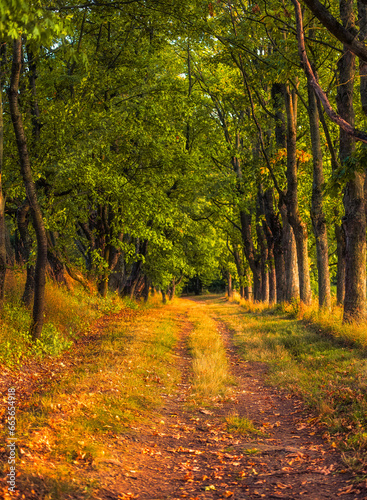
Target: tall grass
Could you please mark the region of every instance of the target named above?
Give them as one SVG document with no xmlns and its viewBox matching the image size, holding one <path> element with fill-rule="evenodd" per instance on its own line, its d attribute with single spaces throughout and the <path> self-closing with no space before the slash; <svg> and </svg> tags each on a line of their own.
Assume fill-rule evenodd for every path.
<svg viewBox="0 0 367 500">
<path fill-rule="evenodd" d="M 188 341 L 189 349 L 193 359 L 192 365 L 193 373 L 193 392 L 203 398 L 209 398 L 225 394 L 229 385 L 233 383 L 226 354 L 226 350 L 216 322 L 197 306 L 190 308 L 189 320 L 193 322 L 194 327 L 190 334 Z"/>
<path fill-rule="evenodd" d="M 243 307 L 248 313 L 263 313 L 287 315 L 289 318 L 293 318 L 304 322 L 310 326 L 312 325 L 318 333 L 333 337 L 351 345 L 353 344 L 364 349 L 367 348 L 367 322 L 358 323 L 354 322 L 350 323 L 343 323 L 343 308 L 337 305 L 334 299 L 331 311 L 319 307 L 318 301 L 314 299 L 311 305 L 307 306 L 299 301 L 295 301 L 274 305 L 266 303 L 257 303 L 242 299 L 238 293 L 234 292 L 233 297 L 227 300 Z"/>
</svg>

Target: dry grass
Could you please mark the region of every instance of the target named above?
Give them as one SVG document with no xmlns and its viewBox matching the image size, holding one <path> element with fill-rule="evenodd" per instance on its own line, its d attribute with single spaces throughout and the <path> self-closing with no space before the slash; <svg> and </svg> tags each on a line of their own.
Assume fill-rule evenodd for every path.
<svg viewBox="0 0 367 500">
<path fill-rule="evenodd" d="M 251 312 L 231 301 L 218 307 L 215 303 L 211 307 L 235 333 L 235 341 L 245 359 L 265 362 L 270 366 L 269 380 L 273 385 L 281 387 L 302 397 L 307 405 L 317 414 L 324 427 L 324 436 L 337 444 L 345 452 L 349 462 L 363 470 L 367 464 L 367 417 L 367 388 L 366 329 L 365 325 L 342 325 L 340 309 L 335 309 L 333 314 L 317 311 L 317 305 L 307 308 L 298 308 L 296 303 L 280 308 L 266 309 L 261 312 Z M 283 315 L 276 314 L 279 310 Z"/>
<path fill-rule="evenodd" d="M 349 344 L 354 344 L 365 349 L 367 348 L 367 322 L 358 323 L 354 322 L 350 323 L 343 323 L 343 308 L 337 305 L 334 299 L 331 311 L 325 309 L 319 308 L 318 301 L 314 299 L 311 305 L 307 306 L 299 301 L 295 301 L 278 305 L 270 305 L 266 303 L 257 303 L 242 299 L 238 293 L 234 292 L 233 297 L 229 299 L 229 302 L 242 306 L 246 312 L 256 314 L 262 313 L 277 314 L 285 314 L 292 318 L 303 321 L 309 325 L 313 325 L 317 329 L 319 333 L 329 335 L 337 339 L 344 341 Z"/>
<path fill-rule="evenodd" d="M 246 300 L 241 298 L 240 294 L 237 292 L 233 292 L 233 293 L 232 297 L 226 299 L 231 303 L 233 303 L 241 306 L 244 307 L 247 312 L 255 313 L 259 313 L 265 311 L 269 309 L 269 305 L 268 303 L 260 302 L 254 302 L 250 300 Z"/>
<path fill-rule="evenodd" d="M 158 309 L 142 312 L 135 316 L 139 321 L 120 315 L 99 332 L 99 336 L 75 352 L 76 367 L 46 396 L 42 394 L 34 398 L 30 410 L 19 415 L 17 428 L 22 464 L 22 480 L 41 476 L 46 489 L 44 498 L 63 499 L 67 492 L 75 492 L 83 486 L 85 496 L 88 488 L 93 491 L 96 486 L 94 470 L 101 470 L 108 465 L 108 460 L 123 460 L 124 450 L 128 443 L 125 436 L 130 433 L 139 432 L 137 428 L 160 406 L 161 394 L 172 391 L 180 376 L 175 368 L 173 353 L 177 339 L 177 326 L 169 314 L 163 317 Z M 122 456 L 110 456 L 111 447 Z"/>
<path fill-rule="evenodd" d="M 218 329 L 217 323 L 207 315 L 200 304 L 192 303 L 190 309 L 189 320 L 193 323 L 194 327 L 189 337 L 188 344 L 193 360 L 192 364 L 193 374 L 193 392 L 197 394 L 202 398 L 211 398 L 216 396 L 225 394 L 229 386 L 234 383 L 231 376 L 225 348 L 222 337 Z"/>
</svg>

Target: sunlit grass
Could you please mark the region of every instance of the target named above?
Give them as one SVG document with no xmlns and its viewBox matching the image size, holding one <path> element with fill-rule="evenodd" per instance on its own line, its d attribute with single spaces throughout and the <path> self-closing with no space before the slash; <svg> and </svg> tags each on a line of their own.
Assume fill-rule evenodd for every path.
<svg viewBox="0 0 367 500">
<path fill-rule="evenodd" d="M 88 481 L 78 477 L 78 469 L 93 466 L 94 470 L 102 469 L 111 457 L 110 447 L 123 452 L 126 446 L 124 437 L 146 421 L 159 408 L 162 393 L 171 392 L 179 380 L 179 373 L 175 367 L 173 354 L 178 336 L 176 322 L 168 315 L 162 317 L 159 308 L 138 313 L 135 319 L 118 317 L 100 332 L 100 336 L 74 355 L 78 361 L 74 370 L 66 374 L 64 379 L 46 395 L 34 396 L 30 410 L 19 414 L 18 424 L 19 446 L 22 450 L 22 477 L 41 475 L 45 477 L 45 483 L 50 485 L 60 483 L 65 488 L 80 489 Z M 87 480 L 93 482 L 93 473 Z"/>
<path fill-rule="evenodd" d="M 16 367 L 28 359 L 45 355 L 57 356 L 71 347 L 73 341 L 82 335 L 89 328 L 93 321 L 102 315 L 117 312 L 128 305 L 115 294 L 108 294 L 107 298 L 101 298 L 90 282 L 90 290 L 86 291 L 78 282 L 66 287 L 48 279 L 46 287 L 46 297 L 45 322 L 41 338 L 37 343 L 32 343 L 29 334 L 31 319 L 31 310 L 22 305 L 21 298 L 24 288 L 25 276 L 22 270 L 10 270 L 6 282 L 6 298 L 3 309 L 0 314 L 0 364 L 7 366 Z"/>
<path fill-rule="evenodd" d="M 367 348 L 367 322 L 358 323 L 354 322 L 350 323 L 343 323 L 343 308 L 337 305 L 334 298 L 331 310 L 320 308 L 317 299 L 313 300 L 311 305 L 307 306 L 299 301 L 293 301 L 290 303 L 284 303 L 276 305 L 269 305 L 268 303 L 248 301 L 242 299 L 238 293 L 234 292 L 232 297 L 228 299 L 231 303 L 240 305 L 247 312 L 252 313 L 277 314 L 286 315 L 292 318 L 303 321 L 314 326 L 318 331 L 318 333 L 324 334 L 364 348 Z"/>
<path fill-rule="evenodd" d="M 255 427 L 252 421 L 245 417 L 241 417 L 237 414 L 233 414 L 225 418 L 227 426 L 229 432 L 242 434 L 249 435 L 249 434 L 262 435 L 262 432 Z"/>
<path fill-rule="evenodd" d="M 218 329 L 217 323 L 211 318 L 198 306 L 191 306 L 190 311 L 189 319 L 194 325 L 188 340 L 189 349 L 193 359 L 192 363 L 193 377 L 193 393 L 198 395 L 203 398 L 208 397 L 212 397 L 225 394 L 231 384 L 233 384 L 233 380 L 230 371 L 223 339 Z"/>
<path fill-rule="evenodd" d="M 254 302 L 250 300 L 243 299 L 238 292 L 234 291 L 232 297 L 228 298 L 227 296 L 227 300 L 231 303 L 237 304 L 243 307 L 244 307 L 247 312 L 257 313 L 268 310 L 269 308 L 269 304 L 264 302 Z"/>
<path fill-rule="evenodd" d="M 254 312 L 250 312 L 245 308 L 234 303 L 228 303 L 220 307 L 213 305 L 212 310 L 217 312 L 233 331 L 235 335 L 235 341 L 243 357 L 249 361 L 261 361 L 270 365 L 269 380 L 272 384 L 298 395 L 315 413 L 324 426 L 324 436 L 338 444 L 345 452 L 358 454 L 358 464 L 365 464 L 367 460 L 367 365 L 366 352 L 363 348 L 366 334 L 364 325 L 359 326 L 355 331 L 351 325 L 341 325 L 341 314 L 336 311 L 334 318 L 325 312 L 316 313 L 316 308 L 304 308 L 293 313 L 293 318 L 289 315 L 291 306 L 295 309 L 296 305 L 278 308 L 283 315 L 277 315 L 274 309 L 269 315 L 269 310 Z M 362 339 L 357 341 L 358 334 Z"/>
</svg>

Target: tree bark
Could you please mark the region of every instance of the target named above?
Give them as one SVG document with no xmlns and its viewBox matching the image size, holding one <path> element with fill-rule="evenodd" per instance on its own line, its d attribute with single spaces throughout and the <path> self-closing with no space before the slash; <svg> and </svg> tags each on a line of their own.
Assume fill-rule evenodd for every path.
<svg viewBox="0 0 367 500">
<path fill-rule="evenodd" d="M 299 289 L 298 268 L 293 230 L 289 224 L 286 208 L 284 204 L 284 195 L 279 198 L 279 209 L 282 221 L 282 226 L 279 217 L 275 212 L 272 199 L 273 195 L 269 193 L 265 198 L 265 206 L 266 216 L 274 238 L 274 254 L 277 284 L 277 299 L 278 303 L 295 299 L 299 300 Z M 287 131 L 285 113 L 285 92 L 286 88 L 284 84 L 274 83 L 271 90 L 273 105 L 275 116 L 275 135 L 277 148 L 282 149 L 286 149 L 287 145 Z M 287 267 L 284 265 L 287 261 Z"/>
<path fill-rule="evenodd" d="M 306 224 L 302 220 L 299 213 L 298 198 L 298 182 L 297 173 L 298 167 L 296 153 L 296 141 L 297 135 L 296 131 L 297 117 L 297 101 L 295 91 L 290 91 L 288 85 L 285 90 L 285 97 L 287 120 L 287 191 L 285 200 L 289 222 L 293 230 L 296 243 L 298 267 L 300 292 L 300 299 L 305 305 L 310 305 L 312 299 L 308 258 L 308 246 L 307 248 L 308 237 Z"/>
<path fill-rule="evenodd" d="M 142 292 L 143 299 L 145 303 L 147 302 L 149 298 L 150 284 L 149 278 L 145 275 L 144 278 L 144 285 L 143 294 Z"/>
<path fill-rule="evenodd" d="M 5 44 L 1 43 L 0 54 L 1 59 L 0 64 L 0 309 L 2 309 L 4 298 L 7 266 L 6 237 L 5 212 L 5 206 L 6 202 L 2 186 L 3 162 L 4 131 L 3 112 L 3 103 L 2 99 L 3 91 L 3 82 L 4 78 L 3 71 L 3 65 Z"/>
<path fill-rule="evenodd" d="M 227 277 L 227 283 L 228 297 L 231 298 L 233 297 L 233 289 L 232 276 L 230 272 L 228 272 Z"/>
<path fill-rule="evenodd" d="M 17 223 L 19 238 L 19 242 L 17 245 L 17 259 L 22 265 L 26 264 L 26 281 L 22 298 L 22 302 L 28 307 L 31 305 L 34 292 L 35 280 L 35 266 L 30 260 L 32 248 L 32 240 L 28 230 L 29 222 L 29 216 L 30 206 L 27 198 L 17 210 Z"/>
<path fill-rule="evenodd" d="M 354 139 L 362 142 L 367 143 L 367 134 L 363 131 L 357 129 L 339 114 L 335 112 L 330 103 L 326 94 L 322 89 L 317 80 L 309 62 L 305 46 L 303 28 L 303 22 L 301 8 L 298 0 L 291 0 L 295 8 L 296 21 L 297 25 L 297 33 L 299 53 L 304 70 L 316 95 L 323 105 L 325 111 L 333 122 L 335 123 Z M 353 5 L 349 10 L 348 1 L 340 0 L 340 11 L 343 22 L 348 31 L 355 32 L 355 39 L 357 34 L 354 25 L 354 20 Z M 347 23 L 345 23 L 345 15 L 350 11 L 351 15 Z M 346 45 L 344 45 L 345 53 L 349 53 Z"/>
<path fill-rule="evenodd" d="M 21 64 L 22 41 L 20 36 L 14 43 L 13 48 L 13 56 L 9 94 L 10 112 L 16 138 L 17 145 L 20 163 L 20 168 L 23 179 L 28 201 L 29 201 L 32 217 L 37 240 L 37 255 L 35 273 L 35 288 L 32 321 L 30 331 L 31 336 L 34 340 L 40 337 L 44 321 L 46 269 L 47 263 L 47 238 L 41 209 L 38 202 L 35 184 L 33 180 L 28 149 L 27 142 L 18 100 L 18 94 Z"/>
<path fill-rule="evenodd" d="M 281 213 L 283 225 L 283 241 L 285 269 L 285 282 L 286 286 L 285 293 L 285 301 L 290 302 L 293 300 L 299 300 L 300 296 L 299 282 L 299 278 L 296 243 L 293 230 L 288 220 L 287 210 L 284 204 L 279 207 Z"/>
<path fill-rule="evenodd" d="M 346 50 L 350 51 L 364 61 L 367 62 L 367 49 L 364 44 L 358 39 L 356 30 L 350 29 L 352 27 L 343 23 L 343 26 L 331 15 L 330 10 L 317 0 L 303 0 L 303 1 L 324 26 L 339 40 L 344 44 Z"/>
<path fill-rule="evenodd" d="M 347 322 L 354 321 L 358 321 L 366 319 L 366 222 L 364 190 L 365 173 L 355 172 L 353 181 L 348 182 L 345 190 L 344 199 L 345 215 L 343 219 L 343 223 L 346 239 L 346 264 L 345 287 L 344 314 L 343 320 Z"/>
<path fill-rule="evenodd" d="M 243 260 L 241 257 L 239 249 L 237 244 L 233 244 L 233 250 L 232 252 L 236 266 L 237 272 L 239 278 L 240 292 L 241 298 L 245 298 L 245 273 Z"/>
<path fill-rule="evenodd" d="M 264 214 L 262 186 L 259 186 L 257 198 L 256 211 L 256 227 L 257 239 L 260 250 L 260 261 L 261 283 L 261 302 L 269 302 L 269 252 L 268 243 L 264 233 L 263 226 L 261 222 L 261 218 Z"/>
<path fill-rule="evenodd" d="M 360 78 L 359 80 L 362 109 L 365 115 L 367 116 L 367 60 L 359 59 L 359 72 Z M 359 40 L 362 42 L 364 42 L 367 36 L 367 5 L 360 0 L 358 0 L 357 4 L 358 8 Z"/>
<path fill-rule="evenodd" d="M 244 252 L 247 260 L 249 264 L 253 277 L 253 301 L 261 301 L 261 270 L 260 266 L 259 257 L 256 252 L 253 243 L 251 231 L 251 214 L 243 211 L 240 211 L 241 231 L 244 248 Z"/>
<path fill-rule="evenodd" d="M 344 195 L 344 204 L 345 214 L 343 218 L 343 227 L 345 235 L 345 292 L 343 320 L 347 322 L 365 319 L 366 315 L 366 221 L 364 193 L 365 173 L 355 171 L 352 178 L 346 185 Z M 339 113 L 353 128 L 355 120 L 353 102 L 355 70 L 355 55 L 350 51 L 348 46 L 344 45 L 344 52 L 338 63 L 339 77 L 337 92 L 337 104 Z M 351 32 L 355 30 L 355 24 L 353 0 L 340 0 L 340 15 L 345 29 Z M 355 151 L 355 141 L 341 126 L 340 131 L 340 147 L 339 154 L 341 163 L 346 162 Z"/>
<path fill-rule="evenodd" d="M 323 200 L 322 187 L 324 182 L 322 154 L 319 125 L 319 117 L 316 97 L 312 87 L 308 78 L 308 111 L 310 127 L 311 140 L 313 163 L 313 174 L 312 197 L 311 216 L 316 244 L 318 279 L 319 306 L 328 309 L 331 307 L 331 298 L 329 269 L 328 246 L 327 229 L 325 215 L 323 209 Z"/>
<path fill-rule="evenodd" d="M 280 303 L 286 301 L 286 277 L 284 257 L 283 238 L 283 229 L 278 215 L 274 209 L 274 203 L 273 199 L 274 195 L 274 189 L 270 188 L 264 192 L 264 208 L 266 221 L 266 225 L 268 226 L 270 231 L 265 231 L 268 242 L 268 248 L 271 249 L 272 255 L 271 257 L 274 263 L 273 267 L 274 267 L 275 278 L 271 278 L 270 282 L 275 279 L 275 283 L 276 287 L 275 292 L 276 302 Z M 273 297 L 272 296 L 268 298 L 272 303 Z"/>
<path fill-rule="evenodd" d="M 336 223 L 334 227 L 335 232 L 335 236 L 337 243 L 337 304 L 343 307 L 345 296 L 345 284 L 346 262 L 346 249 L 344 229 L 342 225 Z"/>
</svg>

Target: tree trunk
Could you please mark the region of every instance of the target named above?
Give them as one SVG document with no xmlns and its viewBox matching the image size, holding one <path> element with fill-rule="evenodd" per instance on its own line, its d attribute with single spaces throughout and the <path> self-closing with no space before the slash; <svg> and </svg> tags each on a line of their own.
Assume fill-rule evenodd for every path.
<svg viewBox="0 0 367 500">
<path fill-rule="evenodd" d="M 296 244 L 293 230 L 288 221 L 287 211 L 286 206 L 282 205 L 279 207 L 281 213 L 283 225 L 283 237 L 284 257 L 284 261 L 287 265 L 285 267 L 285 299 L 288 303 L 293 300 L 299 300 L 300 295 L 299 284 L 299 277 L 297 255 Z"/>
<path fill-rule="evenodd" d="M 9 100 L 11 117 L 15 133 L 19 156 L 21 173 L 23 177 L 24 184 L 31 211 L 35 231 L 37 240 L 37 255 L 35 273 L 35 288 L 32 323 L 30 330 L 31 335 L 34 340 L 40 337 L 44 321 L 46 269 L 47 263 L 47 241 L 45 228 L 42 213 L 38 202 L 35 184 L 33 180 L 26 138 L 21 114 L 18 101 L 18 94 L 21 64 L 22 41 L 21 37 L 14 41 L 13 50 L 13 56 L 9 94 Z"/>
<path fill-rule="evenodd" d="M 237 272 L 239 278 L 240 292 L 241 298 L 245 298 L 244 294 L 244 290 L 245 274 L 243 261 L 241 258 L 239 249 L 237 244 L 233 244 L 233 252 L 232 252 L 236 266 Z"/>
<path fill-rule="evenodd" d="M 247 283 L 244 287 L 244 296 L 245 300 L 253 301 L 253 288 L 251 284 L 250 278 L 250 274 L 248 269 L 246 269 L 245 274 L 246 283 Z"/>
<path fill-rule="evenodd" d="M 26 264 L 26 281 L 22 298 L 22 302 L 28 307 L 31 305 L 34 292 L 35 268 L 34 264 L 30 260 L 32 245 L 32 240 L 28 230 L 29 222 L 29 216 L 30 206 L 27 198 L 19 208 L 18 206 L 17 215 L 17 223 L 18 231 L 16 235 L 16 259 L 22 265 Z M 18 239 L 18 234 L 19 236 L 19 242 Z"/>
<path fill-rule="evenodd" d="M 285 207 L 281 198 L 279 201 L 279 208 L 283 206 L 283 211 L 280 209 L 283 223 L 283 227 L 280 222 L 279 217 L 275 212 L 273 201 L 273 188 L 265 193 L 265 213 L 267 221 L 272 233 L 274 241 L 274 260 L 276 276 L 277 296 L 277 302 L 279 303 L 299 296 L 297 259 L 295 257 L 293 231 L 289 225 Z M 286 126 L 285 113 L 285 84 L 275 83 L 272 86 L 271 93 L 275 118 L 275 136 L 277 149 L 285 149 L 287 146 Z M 288 258 L 287 263 L 291 263 L 285 268 L 285 260 L 286 254 Z"/>
<path fill-rule="evenodd" d="M 346 237 L 346 265 L 345 288 L 344 313 L 343 320 L 348 322 L 364 320 L 366 317 L 366 217 L 365 210 L 364 189 L 365 173 L 355 172 L 353 180 L 348 183 L 345 190 L 344 199 L 345 215 L 343 219 L 343 225 Z"/>
<path fill-rule="evenodd" d="M 232 276 L 230 272 L 228 272 L 228 276 L 227 280 L 228 286 L 228 297 L 231 298 L 233 297 L 233 291 Z"/>
<path fill-rule="evenodd" d="M 5 288 L 6 270 L 6 237 L 5 214 L 5 197 L 3 193 L 2 184 L 3 158 L 4 131 L 3 116 L 3 105 L 2 101 L 3 87 L 3 79 L 2 62 L 1 60 L 0 89 L 0 310 L 3 305 Z"/>
<path fill-rule="evenodd" d="M 259 187 L 257 198 L 256 211 L 256 227 L 257 239 L 260 250 L 260 259 L 261 281 L 261 302 L 269 302 L 269 283 L 268 260 L 269 256 L 267 240 L 266 239 L 261 221 L 261 217 L 264 215 L 263 202 L 263 195 L 261 186 Z"/>
<path fill-rule="evenodd" d="M 149 278 L 145 275 L 144 278 L 144 289 L 142 295 L 145 303 L 147 302 L 149 298 L 150 284 Z"/>
<path fill-rule="evenodd" d="M 170 302 L 174 297 L 176 288 L 176 282 L 175 278 L 173 278 L 171 284 L 169 288 L 169 298 Z"/>
<path fill-rule="evenodd" d="M 296 243 L 300 291 L 300 299 L 305 305 L 310 305 L 312 299 L 308 258 L 308 249 L 307 244 L 308 240 L 307 227 L 300 217 L 298 202 L 298 189 L 296 148 L 297 108 L 297 103 L 296 94 L 287 87 L 285 91 L 285 96 L 287 119 L 287 192 L 285 198 L 288 218 L 293 230 Z"/>
<path fill-rule="evenodd" d="M 251 216 L 252 215 L 240 210 L 241 231 L 243 242 L 245 255 L 250 267 L 253 277 L 253 301 L 261 301 L 261 270 L 260 266 L 259 257 L 255 251 L 252 238 L 251 227 Z"/>
<path fill-rule="evenodd" d="M 367 62 L 359 58 L 359 71 L 360 79 L 359 78 L 361 102 L 363 112 L 367 117 Z M 358 11 L 358 16 L 359 32 L 358 37 L 361 42 L 365 41 L 367 37 L 367 5 L 363 1 L 359 0 L 357 1 Z"/>
<path fill-rule="evenodd" d="M 0 310 L 2 309 L 4 298 L 5 289 L 5 285 L 7 266 L 6 237 L 5 212 L 5 197 L 3 193 L 2 186 L 2 181 L 1 166 L 0 168 Z M 0 113 L 2 118 L 2 110 L 0 106 Z M 0 142 L 2 142 L 2 138 L 0 136 Z M 3 153 L 1 151 L 0 155 Z M 2 127 L 0 124 L 0 128 Z M 2 149 L 1 145 L 0 149 Z"/>
<path fill-rule="evenodd" d="M 323 202 L 322 187 L 324 182 L 322 154 L 319 127 L 319 117 L 316 98 L 315 94 L 309 80 L 308 81 L 308 112 L 309 118 L 311 139 L 313 162 L 313 176 L 311 216 L 316 244 L 318 280 L 319 306 L 330 310 L 331 304 L 330 280 L 329 269 L 328 247 L 327 230 L 325 215 L 323 209 Z"/>
<path fill-rule="evenodd" d="M 345 237 L 344 230 L 343 226 L 339 224 L 335 224 L 334 228 L 335 234 L 335 238 L 337 242 L 337 304 L 343 307 L 345 296 L 345 286 L 346 254 Z"/>
<path fill-rule="evenodd" d="M 128 296 L 132 299 L 135 298 L 135 293 L 140 280 L 143 275 L 142 270 L 143 260 L 139 260 L 134 262 L 133 261 L 129 275 L 124 283 L 120 288 L 119 291 L 121 295 Z M 137 237 L 136 244 L 136 254 L 141 254 L 139 255 L 145 256 L 147 252 L 148 244 L 147 239 L 142 242 Z"/>
<path fill-rule="evenodd" d="M 277 301 L 277 288 L 276 273 L 275 269 L 274 258 L 273 249 L 268 250 L 268 263 L 269 269 L 268 273 L 269 279 L 269 303 L 274 305 Z"/>
<path fill-rule="evenodd" d="M 266 226 L 268 226 L 269 230 L 264 230 L 268 241 L 268 247 L 271 251 L 270 259 L 273 264 L 270 269 L 271 274 L 276 276 L 270 278 L 270 283 L 274 282 L 270 288 L 270 302 L 276 301 L 276 302 L 280 303 L 286 300 L 286 278 L 283 243 L 283 231 L 278 214 L 275 213 L 273 199 L 273 188 L 264 191 L 264 207 L 266 222 Z M 275 284 L 276 287 L 274 291 L 271 291 Z"/>
<path fill-rule="evenodd" d="M 342 305 L 344 303 L 345 287 L 345 239 L 344 232 L 341 225 L 338 223 L 334 224 L 335 239 L 337 243 L 337 301 L 338 305 Z M 320 102 L 317 97 L 317 103 L 319 118 L 324 130 L 326 140 L 330 155 L 332 170 L 334 172 L 339 168 L 339 164 L 332 139 L 326 122 L 323 114 L 323 110 Z M 340 213 L 338 205 L 335 205 L 333 211 L 335 220 L 340 219 Z"/>
<path fill-rule="evenodd" d="M 262 217 L 262 230 L 264 234 L 266 239 L 267 251 L 267 262 L 268 284 L 269 291 L 268 296 L 268 300 L 271 304 L 276 302 L 277 293 L 276 284 L 276 275 L 274 257 L 274 251 L 275 241 L 270 227 L 266 218 L 266 213 L 269 207 L 266 208 L 266 193 L 263 193 L 260 189 L 259 194 L 261 206 L 261 215 L 265 217 Z"/>
<path fill-rule="evenodd" d="M 57 237 L 58 237 L 56 233 L 49 231 L 46 232 L 48 246 L 47 250 L 48 266 L 48 274 L 52 279 L 58 283 L 67 285 L 65 274 L 65 266 L 61 255 L 56 246 Z"/>
<path fill-rule="evenodd" d="M 364 187 L 365 173 L 354 172 L 352 179 L 347 183 L 344 194 L 344 204 L 345 214 L 343 218 L 343 227 L 345 235 L 345 292 L 343 320 L 347 322 L 365 319 L 366 315 L 366 221 L 364 194 Z M 337 90 L 337 101 L 338 111 L 341 117 L 354 127 L 355 119 L 353 101 L 355 70 L 355 55 L 344 45 L 344 52 L 338 63 L 339 79 Z M 355 25 L 353 0 L 340 0 L 340 16 L 344 27 L 350 31 L 354 31 Z M 340 128 L 340 146 L 339 155 L 342 163 L 346 161 L 353 153 L 355 149 L 355 141 Z"/>
<path fill-rule="evenodd" d="M 2 97 L 3 93 L 4 77 L 4 72 L 3 68 L 6 61 L 5 58 L 6 44 L 1 42 L 0 55 L 1 59 L 0 64 L 0 309 L 2 308 L 4 299 L 6 274 L 7 268 L 6 234 L 5 215 L 5 206 L 6 202 L 2 186 L 3 160 L 4 134 L 3 107 L 3 101 Z"/>
</svg>

